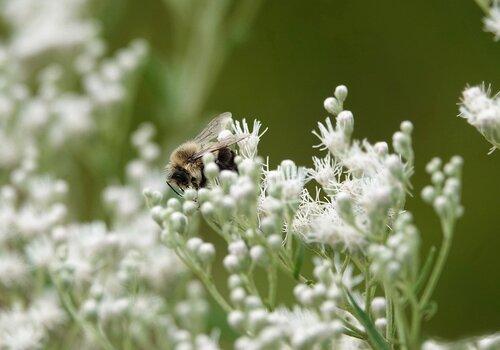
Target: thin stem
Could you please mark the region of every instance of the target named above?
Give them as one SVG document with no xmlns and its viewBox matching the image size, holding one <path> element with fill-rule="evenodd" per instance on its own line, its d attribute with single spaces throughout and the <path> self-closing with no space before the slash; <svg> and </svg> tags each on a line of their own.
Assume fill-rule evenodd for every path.
<svg viewBox="0 0 500 350">
<path fill-rule="evenodd" d="M 269 268 L 268 269 L 268 302 L 269 304 L 271 309 L 274 309 L 276 301 L 277 287 L 277 272 L 276 267 L 274 264 L 270 264 Z"/>
<path fill-rule="evenodd" d="M 68 313 L 75 323 L 85 331 L 86 331 L 93 335 L 103 349 L 108 350 L 113 350 L 115 349 L 101 328 L 96 329 L 93 325 L 78 314 L 78 312 L 70 299 L 68 294 L 63 291 L 59 283 L 55 277 L 50 273 L 50 277 L 53 283 L 56 288 L 59 298 Z"/>
<path fill-rule="evenodd" d="M 452 224 L 443 221 L 442 225 L 444 234 L 443 242 L 440 248 L 439 254 L 429 279 L 422 295 L 419 305 L 422 310 L 425 307 L 429 301 L 436 286 L 443 269 L 449 253 L 451 247 L 452 239 Z"/>
<path fill-rule="evenodd" d="M 392 299 L 394 303 L 394 310 L 396 323 L 396 327 L 399 337 L 399 339 L 401 343 L 401 349 L 408 349 L 408 342 L 407 327 L 405 318 L 403 310 L 400 303 L 396 296 Z"/>
<path fill-rule="evenodd" d="M 387 341 L 391 344 L 393 343 L 394 325 L 394 307 L 392 299 L 390 298 L 390 294 L 388 291 L 386 286 L 384 286 L 386 298 L 386 316 L 387 320 L 386 337 Z"/>
<path fill-rule="evenodd" d="M 486 13 L 484 14 L 489 14 L 490 10 L 489 6 L 487 1 L 481 0 L 474 0 L 479 7 Z"/>
<path fill-rule="evenodd" d="M 188 268 L 195 273 L 197 277 L 201 280 L 205 287 L 214 299 L 226 313 L 232 312 L 232 308 L 230 305 L 220 293 L 215 286 L 214 282 L 211 276 L 209 276 L 193 262 L 191 260 L 188 256 L 184 256 L 178 248 L 176 248 L 175 253 Z"/>
<path fill-rule="evenodd" d="M 421 310 L 418 304 L 418 301 L 411 288 L 407 288 L 407 294 L 411 305 L 412 313 L 411 325 L 410 334 L 410 344 L 412 349 L 419 349 L 420 334 L 421 314 Z"/>
</svg>

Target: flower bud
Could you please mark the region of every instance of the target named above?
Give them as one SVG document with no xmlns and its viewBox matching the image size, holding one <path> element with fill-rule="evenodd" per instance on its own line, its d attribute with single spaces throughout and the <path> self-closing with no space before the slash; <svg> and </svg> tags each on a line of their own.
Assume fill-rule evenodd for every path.
<svg viewBox="0 0 500 350">
<path fill-rule="evenodd" d="M 183 233 L 187 225 L 187 217 L 183 214 L 180 212 L 175 212 L 171 215 L 170 220 L 173 230 L 179 233 Z"/>
<path fill-rule="evenodd" d="M 241 259 L 246 257 L 248 253 L 248 249 L 244 241 L 242 240 L 238 240 L 230 243 L 228 247 L 229 252 L 237 257 Z"/>
<path fill-rule="evenodd" d="M 93 319 L 97 317 L 98 310 L 98 306 L 96 300 L 94 299 L 89 299 L 84 302 L 82 306 L 81 311 L 84 317 L 88 319 Z"/>
<path fill-rule="evenodd" d="M 322 314 L 326 319 L 330 319 L 334 318 L 337 312 L 337 308 L 335 302 L 331 301 L 332 300 L 327 300 L 321 304 L 320 310 Z"/>
<path fill-rule="evenodd" d="M 204 264 L 208 264 L 212 263 L 215 257 L 216 252 L 215 251 L 215 247 L 210 243 L 202 243 L 198 250 L 198 255 L 200 259 Z"/>
<path fill-rule="evenodd" d="M 230 298 L 232 302 L 236 305 L 241 305 L 244 301 L 246 296 L 246 292 L 245 291 L 242 287 L 238 287 L 238 288 L 233 289 L 230 294 Z"/>
<path fill-rule="evenodd" d="M 165 209 L 158 205 L 151 208 L 151 215 L 154 221 L 160 224 L 163 222 L 162 212 Z"/>
<path fill-rule="evenodd" d="M 344 135 L 348 136 L 349 137 L 351 136 L 354 128 L 354 118 L 352 112 L 348 111 L 343 111 L 338 114 L 338 115 L 336 119 L 337 123 L 337 128 L 338 128 L 343 131 Z"/>
<path fill-rule="evenodd" d="M 208 152 L 204 154 L 202 158 L 203 163 L 206 167 L 209 164 L 214 163 L 215 159 L 214 153 Z"/>
<path fill-rule="evenodd" d="M 383 156 L 387 155 L 389 150 L 388 148 L 388 144 L 385 142 L 377 142 L 376 144 L 375 142 L 374 149 L 375 151 L 378 155 Z"/>
<path fill-rule="evenodd" d="M 412 133 L 413 129 L 413 124 L 409 121 L 403 121 L 400 126 L 401 131 L 408 135 Z"/>
<path fill-rule="evenodd" d="M 197 211 L 198 207 L 196 203 L 194 201 L 190 200 L 187 200 L 183 203 L 182 208 L 183 206 L 183 211 L 187 216 L 191 216 L 192 215 Z"/>
<path fill-rule="evenodd" d="M 237 174 L 235 172 L 228 170 L 222 170 L 220 173 L 219 178 L 221 185 L 225 190 L 229 189 L 230 185 L 236 182 L 237 178 Z"/>
<path fill-rule="evenodd" d="M 386 318 L 379 318 L 375 320 L 375 324 L 376 328 L 382 333 L 386 333 L 385 332 L 387 326 L 387 322 Z"/>
<path fill-rule="evenodd" d="M 279 222 L 278 218 L 274 215 L 270 215 L 261 219 L 261 230 L 267 235 L 269 235 L 275 233 L 279 231 Z"/>
<path fill-rule="evenodd" d="M 433 205 L 435 210 L 438 215 L 443 216 L 446 214 L 448 207 L 448 202 L 445 196 L 438 196 L 434 201 Z"/>
<path fill-rule="evenodd" d="M 338 85 L 335 90 L 334 95 L 341 103 L 344 102 L 347 97 L 348 93 L 348 90 L 346 86 L 344 85 Z"/>
<path fill-rule="evenodd" d="M 209 217 L 213 215 L 215 211 L 215 208 L 213 204 L 209 202 L 206 202 L 202 204 L 201 209 L 200 209 L 202 214 L 206 217 Z"/>
<path fill-rule="evenodd" d="M 224 196 L 222 200 L 220 210 L 221 208 L 221 213 L 227 217 L 230 218 L 235 214 L 236 208 L 236 203 L 234 199 L 232 197 L 228 196 Z"/>
<path fill-rule="evenodd" d="M 212 180 L 216 178 L 219 174 L 219 168 L 215 163 L 211 162 L 211 163 L 206 164 L 204 168 L 204 172 L 206 176 L 209 180 Z"/>
<path fill-rule="evenodd" d="M 422 190 L 421 195 L 424 201 L 428 203 L 432 203 L 434 200 L 436 196 L 436 192 L 433 186 L 427 186 Z"/>
<path fill-rule="evenodd" d="M 188 240 L 186 244 L 187 249 L 192 253 L 195 253 L 204 242 L 203 241 L 203 240 L 198 237 L 193 237 Z"/>
<path fill-rule="evenodd" d="M 257 332 L 263 328 L 266 325 L 267 321 L 267 312 L 261 309 L 257 309 L 249 312 L 248 323 L 249 323 L 249 327 L 253 332 Z"/>
<path fill-rule="evenodd" d="M 282 244 L 282 240 L 281 235 L 277 234 L 273 234 L 267 238 L 267 242 L 269 245 L 271 249 L 277 250 L 281 248 Z"/>
<path fill-rule="evenodd" d="M 375 297 L 372 301 L 371 306 L 371 310 L 373 314 L 377 317 L 381 317 L 385 315 L 386 309 L 386 302 L 385 298 L 381 297 Z"/>
<path fill-rule="evenodd" d="M 240 276 L 236 275 L 237 274 L 233 274 L 229 276 L 228 281 L 228 285 L 229 289 L 232 289 L 243 286 L 243 281 Z"/>
<path fill-rule="evenodd" d="M 235 256 L 230 254 L 225 257 L 223 261 L 224 266 L 228 272 L 233 273 L 239 272 L 240 268 L 240 266 L 238 258 Z"/>
<path fill-rule="evenodd" d="M 180 211 L 181 209 L 181 205 L 180 201 L 176 198 L 170 198 L 167 202 L 167 207 L 172 209 L 176 211 Z"/>
<path fill-rule="evenodd" d="M 434 157 L 426 166 L 426 171 L 428 174 L 432 174 L 440 169 L 441 167 L 442 162 L 440 158 Z"/>
<path fill-rule="evenodd" d="M 324 100 L 324 107 L 327 112 L 333 115 L 336 115 L 342 111 L 342 107 L 338 100 L 335 98 L 333 97 L 329 97 Z"/>
<path fill-rule="evenodd" d="M 252 261 L 256 263 L 256 264 L 265 265 L 268 261 L 266 252 L 265 248 L 259 245 L 252 247 L 250 251 L 250 255 L 252 259 Z"/>
<path fill-rule="evenodd" d="M 230 313 L 228 317 L 228 322 L 231 327 L 236 330 L 239 331 L 243 330 L 245 322 L 245 314 L 238 310 L 237 310 L 230 312 Z"/>
<path fill-rule="evenodd" d="M 263 306 L 261 301 L 257 296 L 253 295 L 250 295 L 246 297 L 245 302 L 245 306 L 247 310 L 252 310 L 260 308 Z"/>
<path fill-rule="evenodd" d="M 197 192 L 196 190 L 192 188 L 187 188 L 189 189 L 186 189 L 183 196 L 185 200 L 192 201 L 194 201 L 195 200 L 197 196 Z"/>
<path fill-rule="evenodd" d="M 444 182 L 445 178 L 444 174 L 442 173 L 443 172 L 437 171 L 433 173 L 431 177 L 431 182 L 436 185 L 442 184 Z"/>
</svg>

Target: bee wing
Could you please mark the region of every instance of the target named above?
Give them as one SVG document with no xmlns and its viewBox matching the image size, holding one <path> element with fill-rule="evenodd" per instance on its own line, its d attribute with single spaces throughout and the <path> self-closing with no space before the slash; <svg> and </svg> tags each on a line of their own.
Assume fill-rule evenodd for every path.
<svg viewBox="0 0 500 350">
<path fill-rule="evenodd" d="M 209 145 L 193 155 L 190 159 L 190 161 L 195 161 L 201 158 L 204 154 L 214 152 L 239 142 L 243 140 L 249 136 L 249 134 L 243 134 L 239 135 L 233 135 L 226 138 L 218 142 Z"/>
<path fill-rule="evenodd" d="M 195 141 L 203 146 L 214 139 L 216 139 L 220 132 L 223 131 L 228 122 L 232 119 L 232 114 L 229 112 L 225 112 L 213 118 L 208 124 L 194 139 Z"/>
</svg>

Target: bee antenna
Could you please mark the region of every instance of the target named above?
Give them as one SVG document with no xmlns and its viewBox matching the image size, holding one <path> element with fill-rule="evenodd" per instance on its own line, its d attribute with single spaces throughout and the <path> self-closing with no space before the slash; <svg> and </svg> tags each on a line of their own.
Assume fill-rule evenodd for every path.
<svg viewBox="0 0 500 350">
<path fill-rule="evenodd" d="M 180 197 L 182 197 L 182 195 L 177 192 L 171 184 L 167 181 L 168 182 L 166 182 L 168 186 L 172 189 L 172 191 Z"/>
</svg>

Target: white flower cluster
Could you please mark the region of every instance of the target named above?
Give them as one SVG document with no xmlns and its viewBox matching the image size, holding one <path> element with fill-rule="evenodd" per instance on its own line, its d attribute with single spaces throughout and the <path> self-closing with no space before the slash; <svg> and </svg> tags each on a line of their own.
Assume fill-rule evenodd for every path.
<svg viewBox="0 0 500 350">
<path fill-rule="evenodd" d="M 314 133 L 321 139 L 321 148 L 329 152 L 323 157 L 313 159 L 314 168 L 308 169 L 286 159 L 273 171 L 257 155 L 260 123 L 255 121 L 253 131 L 245 121 L 233 123 L 236 134 L 251 134 L 251 142 L 240 142 L 235 160 L 239 172 L 220 171 L 213 154 L 205 154 L 203 161 L 208 186 L 198 190 L 188 189 L 181 200 L 172 197 L 164 205 L 158 192 L 146 191 L 152 215 L 162 229 L 162 239 L 199 278 L 216 302 L 227 312 L 229 324 L 242 335 L 234 344 L 237 349 L 265 349 L 274 348 L 312 349 L 320 347 L 346 349 L 363 349 L 369 347 L 387 349 L 393 344 L 405 343 L 407 348 L 419 348 L 421 339 L 420 326 L 423 318 L 432 315 L 431 296 L 444 263 L 456 220 L 461 216 L 460 194 L 461 159 L 455 157 L 442 169 L 435 159 L 428 168 L 434 186 L 424 189 L 424 198 L 432 203 L 441 220 L 444 233 L 440 257 L 434 264 L 432 251 L 424 266 L 419 263 L 420 234 L 413 224 L 412 215 L 404 210 L 407 193 L 411 190 L 410 178 L 413 172 L 412 124 L 404 121 L 393 137 L 393 154 L 385 141 L 374 144 L 352 140 L 354 120 L 352 112 L 342 110 L 347 94 L 346 86 L 339 86 L 325 102 L 325 109 L 336 117 L 335 127 L 329 117 Z M 216 252 L 213 244 L 198 236 L 198 220 L 200 213 L 208 225 L 225 240 L 228 250 L 222 262 L 228 273 L 229 298 L 224 297 L 214 282 L 212 272 Z M 293 308 L 276 307 L 279 270 L 298 282 L 293 294 L 298 302 Z M 314 278 L 310 279 L 301 273 L 306 254 L 314 255 Z M 267 289 L 256 284 L 255 275 L 262 270 L 268 278 Z M 313 197 L 305 186 L 313 179 L 321 186 Z M 225 130 L 219 138 L 227 137 L 231 131 Z M 376 296 L 377 288 L 383 296 Z"/>
<path fill-rule="evenodd" d="M 325 200 L 314 199 L 306 190 L 302 195 L 302 202 L 295 217 L 293 227 L 298 235 L 308 242 L 316 242 L 352 251 L 365 251 L 369 242 L 385 236 L 393 219 L 404 207 L 406 192 L 409 188 L 409 178 L 412 174 L 413 154 L 411 142 L 412 123 L 406 122 L 401 123 L 401 131 L 394 134 L 393 144 L 396 154 L 390 154 L 388 145 L 384 142 L 379 142 L 373 145 L 366 141 L 360 142 L 351 140 L 354 122 L 352 113 L 341 109 L 347 95 L 346 86 L 339 86 L 335 92 L 335 97 L 329 97 L 325 102 L 326 110 L 336 115 L 336 126 L 334 127 L 329 116 L 324 123 L 318 123 L 319 131 L 313 133 L 321 139 L 321 148 L 330 151 L 322 158 L 314 158 L 314 168 L 310 170 L 310 178 L 315 179 L 327 196 Z"/>
<path fill-rule="evenodd" d="M 464 118 L 481 133 L 488 142 L 492 144 L 491 152 L 500 147 L 500 98 L 497 96 L 490 96 L 490 91 L 483 86 L 474 86 L 466 88 L 463 92 L 460 108 L 460 116 Z"/>
<path fill-rule="evenodd" d="M 491 6 L 485 5 L 485 8 L 487 8 L 487 15 L 484 19 L 484 30 L 493 33 L 495 37 L 495 41 L 500 39 L 500 5 L 497 0 L 491 1 Z"/>
<path fill-rule="evenodd" d="M 496 333 L 491 335 L 469 339 L 457 342 L 452 342 L 450 343 L 432 340 L 429 340 L 424 343 L 422 347 L 423 350 L 494 350 L 500 348 L 500 334 Z"/>
<path fill-rule="evenodd" d="M 4 298 L 0 312 L 0 347 L 11 349 L 33 349 L 57 344 L 64 329 L 72 325 L 84 335 L 77 342 L 78 346 L 112 349 L 116 347 L 140 347 L 149 348 L 170 344 L 180 349 L 217 349 L 217 339 L 203 334 L 208 306 L 203 296 L 203 291 L 197 283 L 186 284 L 186 271 L 171 250 L 160 244 L 160 230 L 144 209 L 141 199 L 143 185 L 162 191 L 165 187 L 155 162 L 159 155 L 158 146 L 152 141 L 155 131 L 151 125 L 145 124 L 131 137 L 140 157 L 128 163 L 126 184 L 107 187 L 103 196 L 111 215 L 109 224 L 98 221 L 87 223 L 70 222 L 67 218 L 67 208 L 63 202 L 69 188 L 65 182 L 38 175 L 36 153 L 24 159 L 19 167 L 11 172 L 9 183 L 1 187 L 0 216 L 0 295 Z M 177 296 L 184 295 L 184 290 L 188 292 L 184 301 Z M 153 202 L 162 199 L 152 196 Z"/>
<path fill-rule="evenodd" d="M 10 49 L 15 56 L 23 60 L 28 60 L 43 54 L 60 51 L 70 51 L 96 37 L 98 33 L 98 25 L 86 15 L 91 2 L 87 0 L 48 0 L 44 1 L 32 0 L 9 0 L 2 3 L 2 15 L 14 33 L 10 43 Z"/>
<path fill-rule="evenodd" d="M 89 16 L 89 0 L 51 0 L 45 1 L 29 0 L 5 1 L 0 7 L 0 14 L 7 21 L 9 37 L 0 45 L 0 168 L 11 169 L 19 164 L 29 146 L 40 149 L 51 148 L 73 150 L 85 143 L 83 137 L 98 133 L 109 133 L 112 124 L 116 122 L 122 105 L 129 99 L 134 85 L 134 78 L 147 53 L 147 45 L 141 40 L 134 41 L 126 48 L 117 51 L 112 58 L 104 58 L 105 44 L 98 36 L 98 26 Z M 49 152 L 42 157 L 49 158 L 54 152 Z"/>
</svg>

